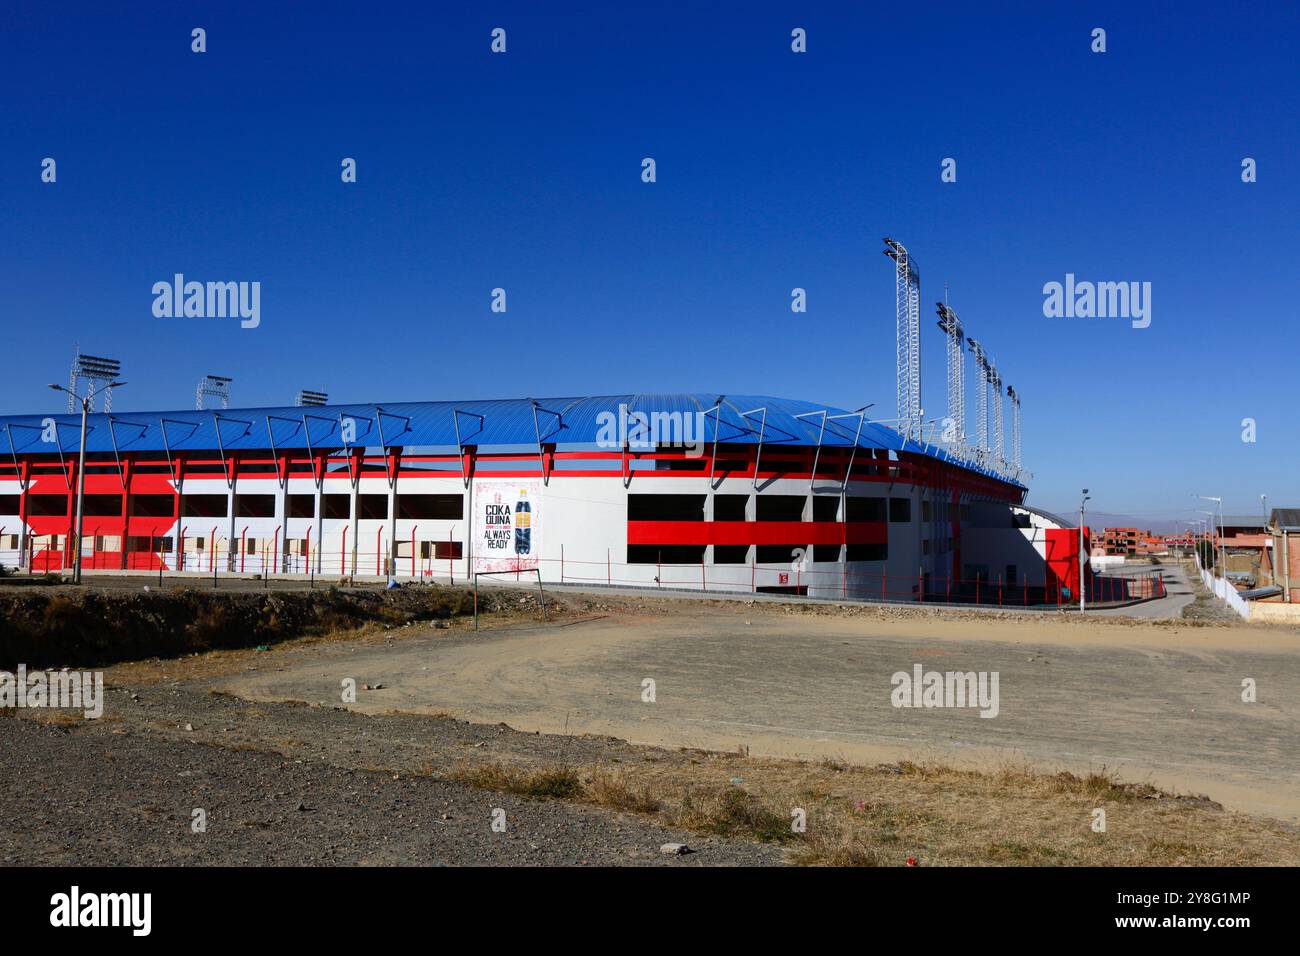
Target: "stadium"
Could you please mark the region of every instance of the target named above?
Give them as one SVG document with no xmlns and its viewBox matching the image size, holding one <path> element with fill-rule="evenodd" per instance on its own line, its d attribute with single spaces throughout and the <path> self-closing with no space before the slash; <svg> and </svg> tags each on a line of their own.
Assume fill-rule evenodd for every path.
<svg viewBox="0 0 1300 956">
<path fill-rule="evenodd" d="M 1013 604 L 1069 601 L 1070 582 L 1078 579 L 1076 531 L 1023 504 L 1027 488 L 1015 479 L 869 419 L 865 413 L 794 400 L 752 395 L 632 394 L 620 396 L 89 414 L 86 421 L 84 476 L 79 473 L 81 415 L 0 417 L 0 562 L 35 574 L 74 565 L 77 495 L 84 479 L 82 565 L 88 571 L 464 580 L 476 574 L 535 573 L 542 581 L 894 600 L 947 600 Z"/>
<path fill-rule="evenodd" d="M 1082 561 L 1088 599 L 1128 600 L 1153 583 L 1097 579 L 1087 569 L 1086 531 L 1029 505 L 1020 448 L 1020 397 L 945 299 L 935 307 L 946 350 L 947 416 L 927 422 L 921 407 L 920 275 L 915 259 L 900 242 L 885 238 L 894 273 L 897 419 L 873 420 L 866 412 L 771 396 L 682 393 L 331 405 L 325 393 L 303 390 L 295 406 L 229 409 L 229 377 L 208 376 L 198 384 L 195 411 L 111 412 L 120 362 L 77 352 L 71 376 L 68 415 L 0 417 L 0 564 L 38 573 L 73 571 L 327 577 L 354 581 L 408 579 L 462 581 L 483 575 L 534 576 L 538 582 L 780 594 L 842 599 L 1062 606 L 1079 600 Z M 966 354 L 976 371 L 973 438 L 966 434 Z M 1010 461 L 1004 450 L 1004 397 L 1011 408 Z M 103 387 L 78 395 L 80 379 Z M 95 394 L 104 395 L 103 413 L 92 414 Z"/>
</svg>

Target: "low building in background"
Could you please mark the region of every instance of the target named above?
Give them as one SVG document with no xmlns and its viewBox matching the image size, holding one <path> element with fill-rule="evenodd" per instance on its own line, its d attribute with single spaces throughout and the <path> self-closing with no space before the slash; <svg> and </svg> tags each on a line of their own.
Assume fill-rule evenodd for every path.
<svg viewBox="0 0 1300 956">
<path fill-rule="evenodd" d="M 1221 550 L 1224 556 L 1226 575 L 1238 587 L 1253 588 L 1262 583 L 1269 583 L 1272 577 L 1271 538 L 1268 534 L 1262 515 L 1237 515 L 1229 514 L 1223 516 L 1221 525 L 1216 526 L 1212 539 L 1217 552 Z"/>
<path fill-rule="evenodd" d="M 1268 547 L 1272 561 L 1268 581 L 1280 589 L 1280 594 L 1264 600 L 1292 603 L 1300 602 L 1300 508 L 1279 508 L 1271 511 L 1267 527 Z"/>
</svg>

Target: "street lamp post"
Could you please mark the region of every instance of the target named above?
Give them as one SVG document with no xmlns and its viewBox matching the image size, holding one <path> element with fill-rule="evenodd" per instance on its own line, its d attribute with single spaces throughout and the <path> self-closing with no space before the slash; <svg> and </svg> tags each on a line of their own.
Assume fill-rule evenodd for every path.
<svg viewBox="0 0 1300 956">
<path fill-rule="evenodd" d="M 51 389 L 65 392 L 81 404 L 81 419 L 78 464 L 78 478 L 73 539 L 74 554 L 73 583 L 80 584 L 82 580 L 82 541 L 85 477 L 86 441 L 88 415 L 90 404 L 96 394 L 118 387 L 127 383 L 114 381 L 98 389 L 92 388 L 85 397 L 80 396 L 70 389 L 59 384 L 49 384 Z"/>
<path fill-rule="evenodd" d="M 1081 613 L 1085 611 L 1086 598 L 1085 591 L 1085 574 L 1086 560 L 1084 544 L 1084 518 L 1086 501 L 1090 500 L 1089 489 L 1084 488 L 1082 492 L 1079 513 L 1079 603 Z"/>
<path fill-rule="evenodd" d="M 1199 499 L 1218 503 L 1218 513 L 1219 521 L 1218 526 L 1219 560 L 1221 576 L 1226 577 L 1227 570 L 1226 565 L 1226 546 L 1224 542 L 1223 514 L 1222 509 L 1222 497 L 1193 495 Z M 1214 511 L 1204 512 L 1209 514 L 1213 527 Z"/>
</svg>

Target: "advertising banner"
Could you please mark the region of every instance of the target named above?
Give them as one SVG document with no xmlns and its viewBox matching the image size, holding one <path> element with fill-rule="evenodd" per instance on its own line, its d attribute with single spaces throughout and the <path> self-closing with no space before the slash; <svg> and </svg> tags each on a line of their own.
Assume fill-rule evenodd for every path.
<svg viewBox="0 0 1300 956">
<path fill-rule="evenodd" d="M 540 550 L 540 479 L 526 479 L 513 481 L 475 480 L 473 491 L 473 565 L 475 573 L 537 569 Z"/>
</svg>

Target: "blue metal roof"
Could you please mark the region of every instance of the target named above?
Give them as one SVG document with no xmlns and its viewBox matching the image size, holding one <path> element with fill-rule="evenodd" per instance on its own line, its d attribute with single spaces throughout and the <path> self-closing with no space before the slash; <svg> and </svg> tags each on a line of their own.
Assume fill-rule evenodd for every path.
<svg viewBox="0 0 1300 956">
<path fill-rule="evenodd" d="M 858 435 L 858 413 L 816 403 L 768 396 L 670 393 L 449 402 L 408 402 L 202 410 L 95 413 L 88 417 L 86 452 L 192 451 L 341 448 L 341 420 L 355 420 L 355 447 L 455 451 L 461 444 L 505 449 L 536 448 L 538 440 L 570 449 L 596 448 L 604 412 L 618 417 L 620 404 L 632 412 L 706 412 L 704 441 L 717 441 L 753 444 L 761 435 L 765 446 L 816 446 L 825 420 L 824 447 L 857 447 L 911 452 L 943 460 L 991 477 L 1001 476 L 948 454 L 939 447 L 906 440 L 889 426 L 865 419 Z M 0 455 L 66 454 L 79 452 L 80 413 L 71 414 L 0 416 Z M 54 443 L 42 440 L 48 419 L 55 421 Z"/>
</svg>

